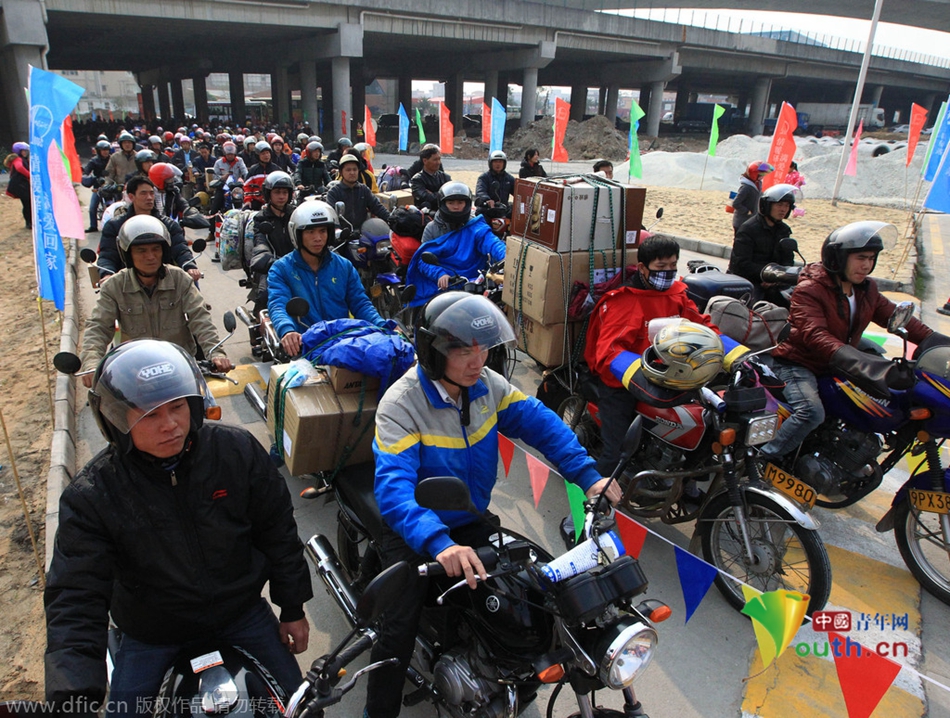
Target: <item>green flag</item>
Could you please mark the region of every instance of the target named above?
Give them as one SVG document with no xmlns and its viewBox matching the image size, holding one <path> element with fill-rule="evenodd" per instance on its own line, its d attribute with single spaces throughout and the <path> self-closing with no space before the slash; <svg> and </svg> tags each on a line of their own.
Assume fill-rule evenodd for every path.
<svg viewBox="0 0 950 718">
<path fill-rule="evenodd" d="M 629 178 L 637 177 L 642 179 L 642 166 L 637 135 L 639 124 L 639 120 L 646 114 L 634 99 L 631 107 L 629 141 L 629 149 L 630 153 L 629 168 Z"/>
<path fill-rule="evenodd" d="M 947 103 L 945 100 L 941 105 L 935 124 L 933 126 L 933 132 L 930 139 L 925 157 L 922 164 L 921 175 L 925 174 L 927 170 L 932 151 L 936 143 L 935 141 L 940 127 L 942 126 L 947 108 Z"/>
<path fill-rule="evenodd" d="M 418 108 L 415 109 L 416 123 L 418 128 L 419 140 L 420 145 L 425 144 L 426 142 L 426 137 L 423 129 L 423 125 L 421 116 L 420 112 Z"/>
<path fill-rule="evenodd" d="M 585 492 L 578 486 L 565 480 L 565 484 L 571 513 L 574 522 L 575 530 L 575 539 L 579 543 L 584 526 L 585 517 L 584 504 L 586 497 Z"/>
<path fill-rule="evenodd" d="M 708 151 L 709 156 L 715 156 L 717 143 L 719 138 L 719 130 L 718 121 L 725 112 L 725 108 L 717 104 L 714 107 L 714 112 L 710 132 L 710 137 Z"/>
</svg>

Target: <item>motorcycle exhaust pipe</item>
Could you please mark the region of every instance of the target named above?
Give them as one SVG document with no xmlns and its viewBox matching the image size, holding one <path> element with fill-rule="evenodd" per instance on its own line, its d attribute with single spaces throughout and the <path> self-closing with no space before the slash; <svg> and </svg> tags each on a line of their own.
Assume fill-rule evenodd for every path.
<svg viewBox="0 0 950 718">
<path fill-rule="evenodd" d="M 261 394 L 259 389 L 253 383 L 246 383 L 244 389 L 244 395 L 251 406 L 258 414 L 262 418 L 266 418 L 266 400 Z"/>
<path fill-rule="evenodd" d="M 238 306 L 235 311 L 238 317 L 244 324 L 250 328 L 257 326 L 258 324 L 249 314 L 246 309 L 242 306 Z"/>
<path fill-rule="evenodd" d="M 346 578 L 344 570 L 327 538 L 319 534 L 315 534 L 306 544 L 307 550 L 320 576 L 326 585 L 328 592 L 334 599 L 343 611 L 352 626 L 356 627 L 358 620 L 356 611 L 357 599 Z"/>
</svg>

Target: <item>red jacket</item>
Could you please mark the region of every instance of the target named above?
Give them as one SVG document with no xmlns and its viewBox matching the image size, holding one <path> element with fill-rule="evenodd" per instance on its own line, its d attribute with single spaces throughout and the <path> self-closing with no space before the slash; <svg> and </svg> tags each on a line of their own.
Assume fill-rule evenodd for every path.
<svg viewBox="0 0 950 718">
<path fill-rule="evenodd" d="M 772 356 L 806 367 L 815 374 L 829 373 L 831 358 L 837 350 L 846 344 L 857 346 L 865 329 L 872 320 L 885 327 L 896 306 L 880 293 L 873 278 L 853 287 L 856 303 L 855 322 L 850 323 L 850 305 L 836 278 L 828 273 L 820 263 L 812 263 L 803 270 L 792 296 L 789 320 L 792 326 L 788 339 L 773 350 Z M 918 344 L 933 331 L 917 319 L 911 319 L 907 326 L 910 340 Z"/>
<path fill-rule="evenodd" d="M 623 385 L 611 374 L 610 366 L 612 361 L 622 350 L 642 354 L 650 344 L 647 325 L 652 319 L 676 316 L 717 329 L 708 315 L 699 313 L 694 303 L 687 296 L 685 283 L 676 280 L 671 288 L 665 291 L 637 288 L 628 286 L 608 292 L 596 304 L 591 315 L 586 339 L 585 360 L 592 370 L 607 386 L 618 387 Z"/>
</svg>

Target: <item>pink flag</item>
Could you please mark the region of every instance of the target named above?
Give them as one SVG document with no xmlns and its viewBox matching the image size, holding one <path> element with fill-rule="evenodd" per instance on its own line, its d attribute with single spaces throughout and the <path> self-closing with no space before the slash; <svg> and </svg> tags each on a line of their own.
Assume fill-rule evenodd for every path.
<svg viewBox="0 0 950 718">
<path fill-rule="evenodd" d="M 450 111 L 445 102 L 442 102 L 440 106 L 440 120 L 439 124 L 440 134 L 440 152 L 444 155 L 451 155 L 454 151 L 454 126 L 450 119 Z"/>
<path fill-rule="evenodd" d="M 909 128 L 906 167 L 912 162 L 919 139 L 920 134 L 927 118 L 928 112 L 925 108 L 915 103 L 912 103 L 911 115 Z"/>
<path fill-rule="evenodd" d="M 647 529 L 633 519 L 618 511 L 615 515 L 616 522 L 621 540 L 628 555 L 638 559 L 647 535 Z"/>
<path fill-rule="evenodd" d="M 498 437 L 499 450 L 503 463 L 506 478 L 509 474 L 513 456 L 514 446 L 513 442 L 503 435 L 499 434 Z"/>
<path fill-rule="evenodd" d="M 490 144 L 491 138 L 491 109 L 487 104 L 483 102 L 482 117 L 482 136 L 481 141 L 485 144 Z"/>
<path fill-rule="evenodd" d="M 863 129 L 863 118 L 859 124 L 858 128 L 853 141 L 848 162 L 844 172 L 846 176 L 856 176 L 857 172 L 858 147 Z"/>
<path fill-rule="evenodd" d="M 365 141 L 370 145 L 376 147 L 376 133 L 372 123 L 372 116 L 369 107 L 364 105 L 365 114 L 364 131 Z"/>
<path fill-rule="evenodd" d="M 64 157 L 55 139 L 50 144 L 47 154 L 47 159 L 50 176 L 50 190 L 54 217 L 61 236 L 71 238 L 83 238 L 85 234 L 82 212 L 76 193 L 64 162 Z"/>
<path fill-rule="evenodd" d="M 555 106 L 554 132 L 552 154 L 552 160 L 555 162 L 566 162 L 570 159 L 563 143 L 569 119 L 571 105 L 560 98 L 556 98 Z"/>
<path fill-rule="evenodd" d="M 537 508 L 546 485 L 550 471 L 549 467 L 531 454 L 525 453 L 535 505 L 536 509 Z"/>
</svg>

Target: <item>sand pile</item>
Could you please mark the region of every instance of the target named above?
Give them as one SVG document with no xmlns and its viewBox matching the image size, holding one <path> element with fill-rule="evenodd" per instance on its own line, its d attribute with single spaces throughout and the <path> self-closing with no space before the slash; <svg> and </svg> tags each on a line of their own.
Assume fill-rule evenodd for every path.
<svg viewBox="0 0 950 718">
<path fill-rule="evenodd" d="M 602 158 L 613 160 L 624 160 L 628 155 L 628 142 L 627 135 L 615 129 L 611 122 L 605 116 L 595 116 L 583 122 L 569 121 L 565 136 L 564 145 L 572 161 Z M 505 150 L 510 158 L 521 156 L 529 148 L 539 149 L 543 158 L 549 156 L 553 138 L 553 120 L 545 118 L 518 129 L 506 137 Z"/>
</svg>

